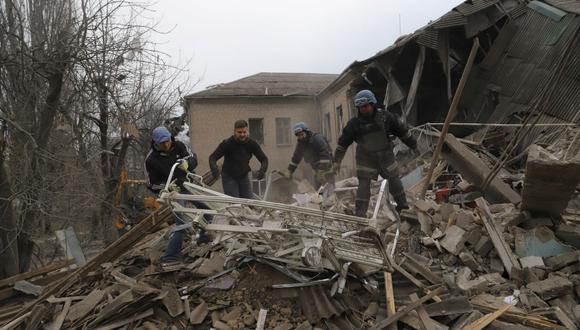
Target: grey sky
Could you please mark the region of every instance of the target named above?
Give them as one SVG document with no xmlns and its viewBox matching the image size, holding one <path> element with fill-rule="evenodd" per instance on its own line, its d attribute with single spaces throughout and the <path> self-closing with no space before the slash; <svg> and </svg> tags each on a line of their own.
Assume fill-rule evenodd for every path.
<svg viewBox="0 0 580 330">
<path fill-rule="evenodd" d="M 393 43 L 399 35 L 399 14 L 401 18 L 401 34 L 410 33 L 447 12 L 463 1 L 455 0 L 360 0 L 356 1 L 336 0 L 212 0 L 198 1 L 176 0 L 161 0 L 153 6 L 154 12 L 151 16 L 159 23 L 162 30 L 172 30 L 162 37 L 163 41 L 157 48 L 171 55 L 173 64 L 191 59 L 189 67 L 192 80 L 202 79 L 194 90 L 200 90 L 210 85 L 232 81 L 259 72 L 296 72 L 339 73 L 353 61 L 365 59 Z"/>
</svg>

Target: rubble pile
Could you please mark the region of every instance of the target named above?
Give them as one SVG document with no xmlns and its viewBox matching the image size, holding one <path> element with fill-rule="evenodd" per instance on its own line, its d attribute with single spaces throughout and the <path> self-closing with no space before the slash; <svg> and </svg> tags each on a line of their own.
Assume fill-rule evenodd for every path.
<svg viewBox="0 0 580 330">
<path fill-rule="evenodd" d="M 398 222 L 380 181 L 375 187 L 368 220 L 333 212 L 348 210 L 353 202 L 356 179 L 352 178 L 337 183 L 332 206 L 326 204 L 306 189 L 300 199 L 306 207 L 262 201 L 251 201 L 231 198 L 194 184 L 186 184 L 192 195 L 165 193 L 161 196 L 174 212 L 189 219 L 192 234 L 202 227 L 215 239 L 209 244 L 197 245 L 194 239 L 182 249 L 183 261 L 163 264 L 160 259 L 172 227 L 163 224 L 174 216 L 165 209 L 152 214 L 114 244 L 83 266 L 71 269 L 71 261 L 61 261 L 32 272 L 0 282 L 5 291 L 11 292 L 0 309 L 2 327 L 114 329 L 119 328 L 152 329 L 314 329 L 379 329 L 395 326 L 406 329 L 529 329 L 576 329 L 580 318 L 580 275 L 579 226 L 567 218 L 525 210 L 511 203 L 489 203 L 480 192 L 443 162 L 424 200 L 416 200 L 411 209 L 403 211 Z M 212 210 L 190 208 L 185 200 L 204 201 Z M 570 215 L 577 211 L 572 201 L 563 213 Z M 202 214 L 212 214 L 213 220 L 206 223 Z"/>
</svg>

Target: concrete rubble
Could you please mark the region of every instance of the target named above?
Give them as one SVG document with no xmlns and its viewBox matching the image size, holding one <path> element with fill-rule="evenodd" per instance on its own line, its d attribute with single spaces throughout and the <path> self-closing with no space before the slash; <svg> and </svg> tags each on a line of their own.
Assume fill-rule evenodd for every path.
<svg viewBox="0 0 580 330">
<path fill-rule="evenodd" d="M 461 329 L 486 322 L 489 329 L 511 327 L 550 329 L 569 329 L 578 327 L 580 288 L 580 252 L 560 240 L 572 241 L 578 225 L 553 216 L 549 218 L 553 225 L 549 227 L 532 219 L 545 216 L 521 210 L 514 204 L 490 204 L 481 196 L 469 202 L 453 203 L 453 195 L 462 193 L 457 189 L 442 198 L 438 197 L 453 181 L 436 179 L 430 186 L 425 199 L 417 201 L 399 217 L 394 213 L 388 196 L 381 193 L 381 181 L 377 182 L 368 220 L 345 214 L 353 202 L 356 180 L 348 179 L 338 183 L 331 204 L 325 203 L 314 190 L 303 189 L 303 196 L 297 198 L 303 205 L 231 198 L 197 184 L 185 183 L 191 195 L 163 193 L 160 199 L 187 222 L 193 236 L 203 228 L 214 238 L 210 244 L 198 245 L 193 240 L 183 248 L 183 261 L 166 265 L 159 260 L 172 227 L 163 222 L 171 221 L 172 213 L 164 209 L 144 220 L 122 238 L 125 244 L 117 243 L 83 265 L 74 265 L 74 261 L 59 261 L 35 272 L 0 281 L 5 297 L 0 312 L 1 323 L 39 327 L 114 329 L 128 327 L 141 329 L 184 328 L 245 329 L 343 329 L 348 328 L 377 329 L 395 325 L 403 329 Z M 539 240 L 552 250 L 542 254 L 525 244 Z M 196 209 L 188 201 L 204 201 L 211 210 Z M 438 178 L 461 175 L 449 167 Z M 213 216 L 212 222 L 204 221 L 204 213 Z"/>
<path fill-rule="evenodd" d="M 248 200 L 228 197 L 200 183 L 184 183 L 190 194 L 163 192 L 159 200 L 164 206 L 134 225 L 130 231 L 92 258 L 69 257 L 0 281 L 0 329 L 384 329 L 577 329 L 580 325 L 580 138 L 577 103 L 550 99 L 554 92 L 560 100 L 579 95 L 562 82 L 578 81 L 578 71 L 561 69 L 578 63 L 578 19 L 576 6 L 564 1 L 468 1 L 413 35 L 400 37 L 396 44 L 366 61 L 358 62 L 343 75 L 366 70 L 365 81 L 387 75 L 385 105 L 404 109 L 423 155 L 413 160 L 401 145 L 395 147 L 411 208 L 396 214 L 384 180 L 374 182 L 367 218 L 353 216 L 357 178 L 339 180 L 332 191 L 317 192 L 306 182 L 284 182 L 284 188 L 275 190 L 271 178 L 263 200 Z M 486 49 L 480 53 L 460 104 L 456 129 L 446 136 L 428 122 L 444 117 L 473 39 L 480 38 Z M 159 260 L 173 229 L 174 216 L 181 217 L 189 234 L 179 262 L 165 264 Z M 411 57 L 408 49 L 426 51 L 425 71 L 397 64 Z M 536 34 L 526 30 L 539 27 L 553 34 L 538 42 Z M 430 162 L 433 147 L 442 135 L 440 159 Z M 203 229 L 213 240 L 199 246 L 195 238 Z M 414 93 L 406 94 L 405 80 L 417 82 Z M 190 201 L 204 202 L 210 209 L 197 209 Z M 413 77 L 398 82 L 404 67 Z M 551 49 L 542 52 L 525 48 L 539 45 Z M 555 90 L 540 92 L 539 83 Z M 541 59 L 523 58 L 538 53 Z M 432 164 L 433 176 L 426 174 Z M 297 184 L 291 195 L 289 185 Z"/>
</svg>

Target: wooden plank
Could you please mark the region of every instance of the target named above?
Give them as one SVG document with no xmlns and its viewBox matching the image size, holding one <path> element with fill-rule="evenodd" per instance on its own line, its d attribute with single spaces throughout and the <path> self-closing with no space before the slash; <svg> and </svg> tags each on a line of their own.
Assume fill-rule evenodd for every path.
<svg viewBox="0 0 580 330">
<path fill-rule="evenodd" d="M 394 315 L 396 312 L 393 283 L 392 278 L 392 274 L 388 272 L 384 272 L 385 286 L 386 297 L 387 309 L 387 315 L 390 316 Z M 392 324 L 389 328 L 389 330 L 394 330 L 398 329 L 396 324 Z"/>
<path fill-rule="evenodd" d="M 96 317 L 93 321 L 89 323 L 89 327 L 94 327 L 103 321 L 110 319 L 111 317 L 124 307 L 137 299 L 134 297 L 131 288 L 122 293 L 105 306 Z"/>
<path fill-rule="evenodd" d="M 258 316 L 256 328 L 256 330 L 263 330 L 265 326 L 266 318 L 268 310 L 264 309 L 260 309 Z"/>
<path fill-rule="evenodd" d="M 423 326 L 423 330 L 435 330 L 436 328 L 434 323 L 432 319 L 430 318 L 425 309 L 421 304 L 420 306 L 418 306 L 416 311 Z M 411 302 L 415 302 L 419 300 L 418 294 L 414 293 L 413 292 L 410 296 Z"/>
<path fill-rule="evenodd" d="M 85 276 L 90 272 L 99 268 L 101 264 L 114 260 L 126 252 L 129 248 L 142 239 L 149 233 L 159 228 L 163 224 L 172 218 L 172 211 L 168 206 L 161 209 L 157 210 L 149 215 L 132 228 L 131 230 L 111 244 L 100 253 L 89 261 L 83 266 L 78 268 L 74 271 L 58 282 L 46 289 L 42 295 L 36 300 L 22 309 L 17 316 L 18 317 L 28 312 L 37 304 L 52 296 L 59 296 Z"/>
<path fill-rule="evenodd" d="M 426 311 L 430 317 L 433 317 L 449 315 L 454 315 L 468 313 L 473 311 L 473 307 L 467 297 L 457 296 L 459 297 L 450 297 L 441 302 L 433 303 L 425 306 Z"/>
<path fill-rule="evenodd" d="M 506 270 L 511 277 L 514 271 L 521 272 L 521 267 L 518 260 L 512 251 L 510 247 L 505 241 L 501 232 L 497 226 L 489 209 L 487 203 L 484 198 L 481 197 L 475 200 L 480 212 L 480 217 L 497 252 Z"/>
<path fill-rule="evenodd" d="M 63 324 L 71 306 L 72 300 L 73 299 L 67 299 L 64 304 L 63 308 L 61 312 L 56 319 L 51 329 L 54 330 L 60 330 Z"/>
<path fill-rule="evenodd" d="M 70 309 L 66 319 L 73 322 L 84 317 L 95 308 L 100 301 L 105 297 L 105 291 L 96 289 L 91 292 L 81 301 L 73 305 Z"/>
<path fill-rule="evenodd" d="M 430 293 L 430 292 L 422 282 L 415 277 L 409 273 L 403 268 L 394 262 L 391 262 L 392 267 L 411 282 L 411 283 L 424 292 L 426 293 Z M 441 297 L 436 296 L 432 298 L 434 301 L 439 302 L 441 301 Z"/>
<path fill-rule="evenodd" d="M 479 47 L 479 40 L 477 37 L 473 39 L 473 44 L 461 77 L 445 119 L 437 145 L 432 157 L 425 184 L 422 188 L 420 195 L 420 199 L 424 199 L 428 184 L 432 178 L 433 172 L 442 150 L 445 139 L 449 130 L 449 125 L 455 116 L 467 81 Z"/>
<path fill-rule="evenodd" d="M 443 279 L 439 276 L 423 265 L 410 255 L 407 253 L 403 253 L 407 258 L 404 264 L 403 262 L 403 267 L 408 264 L 416 271 L 423 277 L 431 283 L 435 285 L 443 283 Z"/>
<path fill-rule="evenodd" d="M 484 182 L 491 172 L 491 170 L 485 162 L 474 152 L 469 148 L 457 140 L 452 134 L 448 134 L 445 140 L 446 149 L 442 151 L 442 155 L 451 166 L 462 174 L 467 181 L 478 187 L 484 186 Z M 487 198 L 494 202 L 507 202 L 517 204 L 522 200 L 520 194 L 512 189 L 509 185 L 505 183 L 498 177 L 494 178 L 483 192 Z"/>
<path fill-rule="evenodd" d="M 61 260 L 54 262 L 47 265 L 39 268 L 35 270 L 24 273 L 18 274 L 11 277 L 0 280 L 0 287 L 12 285 L 18 281 L 22 280 L 26 280 L 54 271 L 58 270 L 72 264 L 72 260 Z"/>
<path fill-rule="evenodd" d="M 500 315 L 499 319 L 508 322 L 518 323 L 527 326 L 534 328 L 540 329 L 553 330 L 566 330 L 567 328 L 556 323 L 550 320 L 545 317 L 540 316 L 521 313 L 517 312 L 507 311 L 501 315 Z M 475 308 L 484 313 L 496 312 L 497 308 L 486 306 L 479 304 L 472 304 Z"/>
<path fill-rule="evenodd" d="M 494 312 L 486 315 L 472 323 L 463 328 L 465 329 L 463 330 L 480 330 L 484 328 L 492 322 L 497 319 L 511 307 L 511 305 L 507 304 L 501 308 Z"/>
<path fill-rule="evenodd" d="M 134 322 L 145 318 L 150 316 L 154 314 L 154 313 L 153 309 L 149 309 L 144 312 L 128 318 L 120 321 L 109 324 L 106 325 L 95 329 L 96 330 L 110 330 L 120 328 L 124 326 Z"/>
<path fill-rule="evenodd" d="M 425 58 L 425 47 L 421 45 L 419 47 L 419 54 L 418 54 L 412 80 L 406 100 L 404 112 L 402 118 L 406 122 L 415 102 L 417 92 L 420 80 L 421 79 L 424 66 Z"/>
<path fill-rule="evenodd" d="M 422 187 L 425 186 L 425 183 L 427 179 L 427 176 L 424 176 L 413 186 L 408 189 L 407 190 L 408 193 L 414 196 L 420 195 Z M 440 161 L 434 170 L 432 177 L 429 183 L 430 184 L 434 182 L 443 172 L 448 164 L 444 161 Z"/>
<path fill-rule="evenodd" d="M 376 330 L 383 329 L 387 327 L 391 324 L 395 322 L 408 313 L 432 298 L 437 295 L 441 294 L 445 291 L 445 287 L 440 287 L 435 290 L 415 301 L 406 306 L 401 310 L 394 314 L 379 322 L 369 329 Z"/>
<path fill-rule="evenodd" d="M 0 328 L 0 330 L 9 330 L 13 329 L 25 320 L 31 313 L 31 311 L 29 311 L 17 317 L 6 324 Z"/>
</svg>

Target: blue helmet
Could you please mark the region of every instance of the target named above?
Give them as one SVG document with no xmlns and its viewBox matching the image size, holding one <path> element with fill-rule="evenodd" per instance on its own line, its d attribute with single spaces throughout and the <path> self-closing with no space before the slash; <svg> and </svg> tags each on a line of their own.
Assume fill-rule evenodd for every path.
<svg viewBox="0 0 580 330">
<path fill-rule="evenodd" d="M 152 133 L 152 138 L 155 143 L 162 143 L 171 140 L 171 134 L 167 128 L 163 126 L 158 126 L 160 127 L 155 128 Z"/>
<path fill-rule="evenodd" d="M 377 102 L 375 95 L 369 90 L 361 90 L 355 95 L 354 102 L 356 107 L 360 107 L 369 104 L 376 104 Z"/>
<path fill-rule="evenodd" d="M 299 122 L 294 125 L 294 129 L 293 130 L 295 135 L 303 131 L 309 131 L 309 128 L 306 123 L 302 122 Z"/>
</svg>

